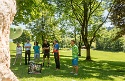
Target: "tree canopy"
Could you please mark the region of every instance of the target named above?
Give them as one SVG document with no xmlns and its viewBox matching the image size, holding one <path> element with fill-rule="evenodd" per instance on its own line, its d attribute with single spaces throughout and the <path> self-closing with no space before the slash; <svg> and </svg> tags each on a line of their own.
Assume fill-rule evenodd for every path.
<svg viewBox="0 0 125 81">
<path fill-rule="evenodd" d="M 124 33 L 125 29 L 125 1 L 123 0 L 115 0 L 115 3 L 113 7 L 111 12 L 110 19 L 113 25 L 120 29 L 120 31 L 118 32 L 116 37 L 114 38 L 116 39 L 124 35 L 125 35 L 125 31 Z"/>
<path fill-rule="evenodd" d="M 26 24 L 33 21 L 33 20 L 37 20 L 36 19 L 41 17 L 43 13 L 42 12 L 46 10 L 44 9 L 53 10 L 51 6 L 48 2 L 47 0 L 16 0 L 17 4 L 17 11 L 13 25 L 14 24 L 20 24 L 21 23 Z M 49 5 L 46 5 L 47 4 Z"/>
</svg>

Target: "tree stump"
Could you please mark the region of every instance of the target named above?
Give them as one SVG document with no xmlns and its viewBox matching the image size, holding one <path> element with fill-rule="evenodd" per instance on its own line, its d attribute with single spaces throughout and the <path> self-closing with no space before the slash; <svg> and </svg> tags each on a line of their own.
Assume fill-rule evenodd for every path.
<svg viewBox="0 0 125 81">
<path fill-rule="evenodd" d="M 10 25 L 12 22 L 16 13 L 16 1 L 14 0 L 0 0 L 0 81 L 18 81 L 18 80 L 16 76 L 14 74 L 10 69 L 10 58 L 9 43 L 9 39 L 10 29 Z"/>
</svg>

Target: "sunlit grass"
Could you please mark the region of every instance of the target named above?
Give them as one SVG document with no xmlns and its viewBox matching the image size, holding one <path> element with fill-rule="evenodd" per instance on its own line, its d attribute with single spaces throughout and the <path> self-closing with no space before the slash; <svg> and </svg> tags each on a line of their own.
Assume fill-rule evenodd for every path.
<svg viewBox="0 0 125 81">
<path fill-rule="evenodd" d="M 93 61 L 85 61 L 85 58 L 86 54 L 85 50 L 82 50 L 82 51 L 81 57 L 79 57 L 79 75 L 77 76 L 73 76 L 75 75 L 70 74 L 71 69 L 72 71 L 71 62 L 71 58 L 72 58 L 71 54 L 71 50 L 67 49 L 63 50 L 64 49 L 60 50 L 60 56 L 61 70 L 57 71 L 55 71 L 55 64 L 53 56 L 53 54 L 51 54 L 51 65 L 50 67 L 46 67 L 46 64 L 42 69 L 42 73 L 40 74 L 28 74 L 27 71 L 28 66 L 26 65 L 24 65 L 24 50 L 23 53 L 23 63 L 20 67 L 19 63 L 13 66 L 12 64 L 14 60 L 15 56 L 15 51 L 16 45 L 12 43 L 10 44 L 11 62 L 11 70 L 13 71 L 20 81 L 125 81 L 125 53 L 121 52 L 108 52 L 93 50 L 91 50 L 91 57 Z M 32 49 L 31 60 L 33 60 L 33 51 Z M 42 64 L 42 55 L 44 54 L 41 54 L 40 64 L 41 62 Z"/>
</svg>

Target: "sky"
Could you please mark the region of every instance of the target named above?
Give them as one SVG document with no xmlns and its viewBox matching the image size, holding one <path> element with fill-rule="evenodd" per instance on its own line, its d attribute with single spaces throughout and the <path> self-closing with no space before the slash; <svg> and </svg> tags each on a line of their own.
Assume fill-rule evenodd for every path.
<svg viewBox="0 0 125 81">
<path fill-rule="evenodd" d="M 26 29 L 25 25 L 21 24 L 19 24 L 19 27 L 23 27 L 21 28 Z M 11 26 L 9 27 L 15 28 L 16 26 L 11 24 Z"/>
<path fill-rule="evenodd" d="M 113 26 L 108 18 L 106 21 L 107 22 L 103 24 L 107 27 L 113 27 Z M 103 15 L 106 17 L 108 14 L 108 12 L 109 11 L 105 10 Z"/>
</svg>

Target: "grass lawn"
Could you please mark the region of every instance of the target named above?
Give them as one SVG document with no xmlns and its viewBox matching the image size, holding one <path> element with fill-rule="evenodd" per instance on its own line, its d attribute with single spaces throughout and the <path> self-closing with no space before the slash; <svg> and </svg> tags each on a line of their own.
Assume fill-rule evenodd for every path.
<svg viewBox="0 0 125 81">
<path fill-rule="evenodd" d="M 61 70 L 56 71 L 55 68 L 55 66 L 53 54 L 52 53 L 50 58 L 51 62 L 51 66 L 50 67 L 46 67 L 46 65 L 42 68 L 42 73 L 40 74 L 28 74 L 27 72 L 28 66 L 26 65 L 24 65 L 24 50 L 23 53 L 22 65 L 20 67 L 19 63 L 17 63 L 14 65 L 12 65 L 15 58 L 15 48 L 16 48 L 15 44 L 11 43 L 10 42 L 10 46 L 11 62 L 11 70 L 13 71 L 20 81 L 125 81 L 125 53 L 121 52 L 108 52 L 93 50 L 91 50 L 91 56 L 93 61 L 85 61 L 85 57 L 86 55 L 85 50 L 82 50 L 82 55 L 83 56 L 79 57 L 79 72 L 78 76 L 74 76 L 73 74 L 70 74 L 71 69 L 72 71 L 71 62 L 71 50 L 60 50 L 60 56 Z M 33 51 L 32 49 L 31 60 L 33 60 Z M 40 61 L 42 64 L 42 55 L 44 54 L 41 54 L 41 58 Z M 46 64 L 48 63 L 44 63 Z"/>
</svg>

